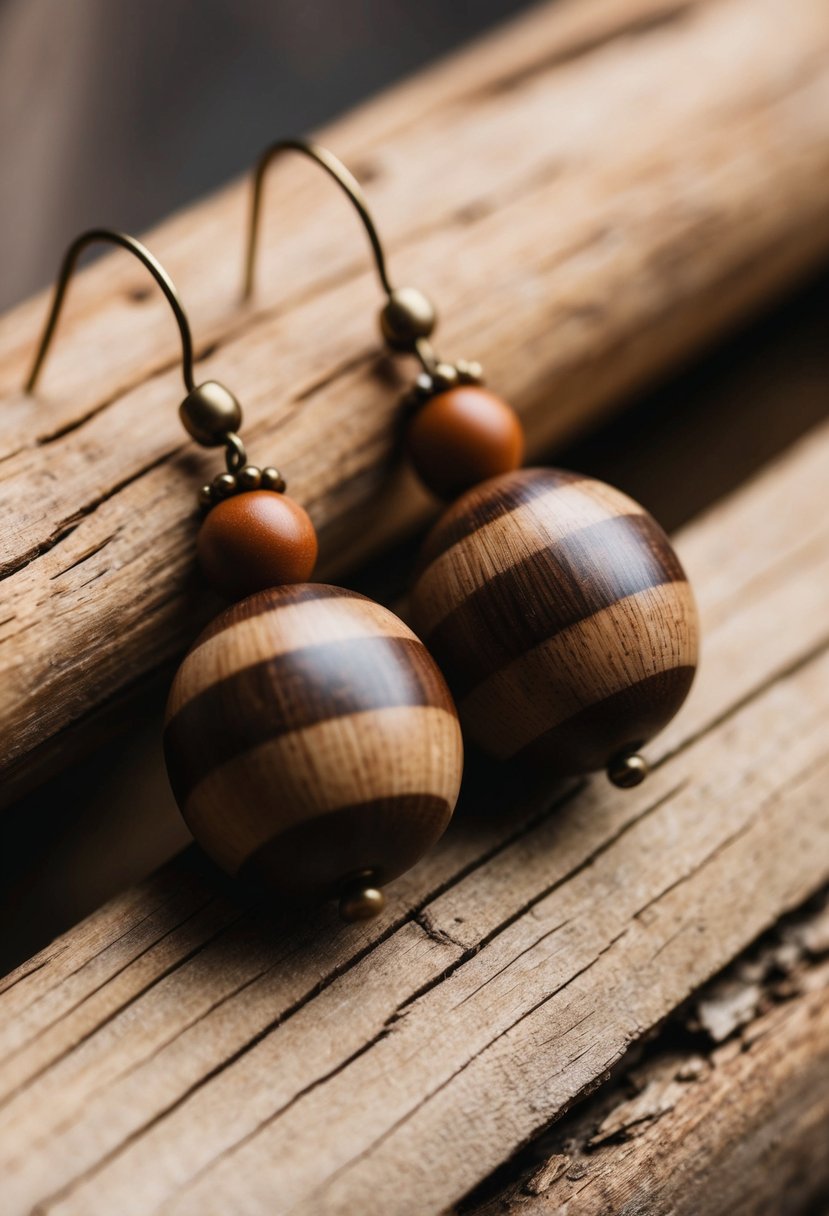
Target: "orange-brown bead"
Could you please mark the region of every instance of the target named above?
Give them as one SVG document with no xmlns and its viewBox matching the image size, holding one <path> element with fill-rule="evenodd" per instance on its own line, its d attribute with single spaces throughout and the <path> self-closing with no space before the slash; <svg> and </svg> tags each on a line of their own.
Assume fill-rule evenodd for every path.
<svg viewBox="0 0 829 1216">
<path fill-rule="evenodd" d="M 318 545 L 315 529 L 306 511 L 294 500 L 286 495 L 267 491 L 250 491 L 228 498 L 212 508 L 202 524 L 197 540 L 197 551 L 200 563 L 207 579 L 220 593 L 234 599 L 241 598 L 266 588 L 309 580 L 317 559 Z"/>
<path fill-rule="evenodd" d="M 515 411 L 500 398 L 477 385 L 456 387 L 435 395 L 420 408 L 409 425 L 406 441 L 408 455 L 418 475 L 428 488 L 443 498 L 452 498 L 482 481 L 517 469 L 522 464 L 524 449 L 523 427 Z"/>
</svg>

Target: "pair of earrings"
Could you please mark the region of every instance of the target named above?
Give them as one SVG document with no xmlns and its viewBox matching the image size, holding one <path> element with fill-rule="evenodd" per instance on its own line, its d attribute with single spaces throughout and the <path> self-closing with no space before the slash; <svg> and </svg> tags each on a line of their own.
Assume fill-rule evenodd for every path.
<svg viewBox="0 0 829 1216">
<path fill-rule="evenodd" d="M 27 389 L 34 390 L 78 255 L 90 243 L 104 241 L 125 247 L 147 267 L 164 293 L 179 325 L 186 396 L 179 409 L 183 425 L 198 444 L 225 448 L 225 469 L 199 492 L 203 518 L 196 544 L 201 565 L 210 582 L 236 602 L 200 635 L 176 673 L 168 703 L 164 743 L 169 775 L 180 808 L 197 841 L 227 871 L 292 901 L 338 897 L 345 920 L 369 918 L 383 907 L 382 886 L 412 866 L 446 829 L 459 792 L 463 759 L 459 713 L 466 737 L 497 758 L 525 758 L 553 775 L 571 775 L 603 768 L 621 788 L 638 784 L 648 771 L 638 749 L 674 716 L 687 695 L 697 664 L 697 621 L 690 585 L 664 533 L 646 511 L 622 493 L 590 478 L 556 469 L 521 469 L 524 435 L 515 411 L 484 388 L 479 364 L 440 360 L 430 342 L 437 318 L 430 301 L 416 289 L 391 286 L 380 240 L 359 185 L 338 158 L 317 145 L 289 139 L 268 148 L 256 167 L 245 270 L 245 295 L 252 291 L 263 182 L 272 159 L 289 149 L 306 155 L 327 171 L 353 202 L 368 235 L 385 298 L 380 314 L 381 333 L 390 350 L 416 356 L 422 370 L 407 397 L 406 451 L 424 484 L 441 497 L 454 499 L 424 543 L 411 594 L 412 631 L 389 610 L 351 591 L 309 582 L 318 553 L 314 526 L 275 468 L 250 465 L 240 435 L 243 411 L 233 394 L 218 382 L 195 383 L 190 327 L 171 278 L 138 240 L 103 229 L 82 234 L 68 249 Z"/>
</svg>

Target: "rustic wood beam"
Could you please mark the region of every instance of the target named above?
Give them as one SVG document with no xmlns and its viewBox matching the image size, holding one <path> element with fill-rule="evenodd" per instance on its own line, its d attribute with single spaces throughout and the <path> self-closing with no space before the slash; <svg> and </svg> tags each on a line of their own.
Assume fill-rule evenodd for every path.
<svg viewBox="0 0 829 1216">
<path fill-rule="evenodd" d="M 679 535 L 679 550 L 697 585 L 707 645 L 698 683 L 686 707 L 655 747 L 656 771 L 649 782 L 624 797 L 601 782 L 532 792 L 512 768 L 498 775 L 472 768 L 463 807 L 438 850 L 390 889 L 390 905 L 378 922 L 344 932 L 327 908 L 278 923 L 246 910 L 188 855 L 116 899 L 7 978 L 0 992 L 0 1138 L 5 1210 L 46 1214 L 256 1212 L 345 1213 L 372 1209 L 428 1216 L 457 1201 L 605 1076 L 625 1053 L 784 913 L 798 906 L 829 879 L 826 718 L 829 707 L 829 640 L 824 591 L 829 575 L 829 521 L 812 507 L 825 482 L 829 432 L 825 427 Z"/>
<path fill-rule="evenodd" d="M 457 1209 L 466 1216 L 604 1216 L 612 1212 L 642 1211 L 654 1216 L 771 1216 L 824 1211 L 829 1182 L 826 1132 L 829 1110 L 829 911 L 825 899 L 787 920 L 696 996 L 619 1077 L 574 1110 L 504 1171 L 520 1176 L 485 1199 L 473 1195 Z"/>
<path fill-rule="evenodd" d="M 819 0 L 582 0 L 545 6 L 338 122 L 322 135 L 365 179 L 400 282 L 421 284 L 441 305 L 440 348 L 485 361 L 492 384 L 515 402 L 528 426 L 531 453 L 539 454 L 720 333 L 820 260 L 829 247 L 829 12 Z M 45 308 L 40 297 L 0 321 L 0 501 L 5 525 L 0 553 L 0 728 L 5 801 L 86 744 L 129 690 L 179 653 L 216 606 L 203 592 L 193 567 L 193 488 L 216 463 L 186 444 L 174 410 L 181 394 L 173 322 L 136 267 L 115 256 L 94 266 L 72 287 L 68 310 L 37 398 L 19 392 Z M 199 374 L 228 382 L 245 403 L 251 454 L 280 464 L 321 530 L 324 578 L 337 574 L 406 532 L 432 509 L 395 463 L 396 397 L 403 377 L 379 358 L 372 316 L 379 301 L 362 242 L 343 201 L 310 170 L 284 168 L 271 181 L 259 290 L 252 306 L 238 304 L 246 188 L 239 184 L 169 220 L 148 238 L 184 292 L 198 339 Z"/>
</svg>

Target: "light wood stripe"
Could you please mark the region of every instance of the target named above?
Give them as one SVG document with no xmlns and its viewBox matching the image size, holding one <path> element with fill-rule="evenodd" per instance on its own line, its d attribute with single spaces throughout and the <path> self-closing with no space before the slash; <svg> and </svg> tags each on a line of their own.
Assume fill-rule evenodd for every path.
<svg viewBox="0 0 829 1216">
<path fill-rule="evenodd" d="M 688 582 L 677 582 L 651 588 L 617 602 L 540 644 L 485 680 L 459 703 L 461 718 L 470 737 L 501 759 L 509 758 L 550 729 L 596 703 L 640 681 L 673 668 L 695 666 L 697 653 L 696 609 Z M 650 619 L 667 615 L 674 621 L 674 629 L 655 632 L 648 627 Z M 493 706 L 510 709 L 493 717 Z M 651 639 L 649 647 L 643 650 L 643 638 Z"/>
<path fill-rule="evenodd" d="M 356 803 L 409 794 L 422 794 L 445 798 L 451 808 L 457 798 L 462 750 L 459 724 L 454 715 L 441 708 L 405 706 L 354 714 L 317 724 L 268 741 L 212 771 L 196 787 L 182 808 L 186 820 L 191 806 L 198 808 L 198 841 L 218 863 L 235 874 L 249 856 L 274 834 L 263 825 L 261 809 L 263 781 L 271 780 L 275 822 L 282 829 Z"/>
<path fill-rule="evenodd" d="M 427 566 L 417 582 L 417 630 L 426 639 L 439 623 L 471 595 L 511 566 L 526 560 L 588 527 L 613 517 L 645 515 L 644 509 L 623 493 L 598 481 L 579 480 L 556 487 L 505 513 L 459 540 Z"/>
<path fill-rule="evenodd" d="M 415 634 L 393 613 L 371 600 L 345 595 L 274 605 L 253 615 L 235 620 L 214 632 L 190 651 L 178 671 L 170 696 L 168 715 L 176 713 L 188 702 L 216 683 L 231 677 L 249 666 L 252 653 L 264 653 L 276 657 L 319 644 L 377 637 L 378 633 L 388 638 L 415 639 Z"/>
<path fill-rule="evenodd" d="M 490 479 L 465 493 L 449 507 L 426 538 L 420 553 L 418 573 L 465 536 L 555 488 L 581 481 L 590 481 L 586 474 L 557 468 L 525 468 Z"/>
<path fill-rule="evenodd" d="M 209 771 L 271 739 L 327 720 L 390 707 L 432 705 L 453 712 L 454 706 L 444 680 L 425 647 L 415 638 L 376 636 L 323 643 L 260 660 L 204 689 L 171 715 L 166 725 L 164 742 L 171 784 L 180 804 Z"/>
<path fill-rule="evenodd" d="M 425 636 L 426 642 L 443 665 L 445 677 L 460 700 L 482 681 L 546 640 L 613 604 L 648 588 L 684 580 L 684 572 L 668 542 L 649 515 L 615 515 L 577 531 L 527 559 L 511 565 L 477 589 Z"/>
<path fill-rule="evenodd" d="M 192 645 L 191 651 L 195 651 L 212 637 L 238 621 L 269 612 L 276 606 L 309 603 L 317 600 L 366 599 L 361 594 L 342 587 L 323 584 L 306 583 L 302 584 L 287 584 L 264 589 L 230 605 L 207 625 Z"/>
</svg>

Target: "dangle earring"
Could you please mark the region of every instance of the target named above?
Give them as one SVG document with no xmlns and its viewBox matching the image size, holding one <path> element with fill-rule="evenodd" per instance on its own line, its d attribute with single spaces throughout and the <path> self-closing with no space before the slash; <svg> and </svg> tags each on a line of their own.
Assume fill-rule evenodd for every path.
<svg viewBox="0 0 829 1216">
<path fill-rule="evenodd" d="M 246 265 L 246 290 L 250 293 L 264 171 L 279 152 L 292 147 L 320 163 L 351 198 L 367 230 L 386 301 L 380 313 L 380 330 L 389 349 L 417 357 L 422 370 L 406 399 L 406 451 L 423 484 L 439 497 L 454 500 L 425 541 L 410 595 L 413 627 L 437 659 L 455 697 L 465 737 L 498 759 L 523 758 L 560 777 L 604 769 L 613 783 L 624 788 L 638 785 L 649 771 L 639 749 L 671 720 L 687 697 L 698 661 L 698 618 L 689 582 L 663 530 L 641 506 L 615 488 L 578 473 L 554 468 L 522 469 L 523 429 L 513 408 L 485 388 L 480 364 L 439 359 L 429 342 L 437 321 L 434 307 L 419 290 L 391 286 L 381 244 L 358 183 L 330 151 L 292 139 L 268 148 L 256 165 Z"/>
<path fill-rule="evenodd" d="M 67 250 L 27 389 L 35 387 L 77 258 L 87 245 L 103 241 L 127 249 L 150 271 L 172 308 L 180 333 L 186 396 L 179 409 L 183 425 L 199 445 L 225 448 L 226 466 L 198 495 L 203 517 L 195 547 L 206 576 L 218 590 L 238 600 L 201 633 L 178 669 L 169 697 L 164 740 L 169 778 L 184 818 L 200 845 L 224 869 L 282 899 L 299 902 L 335 897 L 345 920 L 370 918 L 384 906 L 381 886 L 410 868 L 441 835 L 452 816 L 463 768 L 460 729 L 447 684 L 422 643 L 393 613 L 357 593 L 308 581 L 317 557 L 317 537 L 306 511 L 285 493 L 285 483 L 275 468 L 249 465 L 239 432 L 243 412 L 233 393 L 215 381 L 195 385 L 190 327 L 174 285 L 163 268 L 137 240 L 106 229 L 81 234 Z"/>
</svg>

